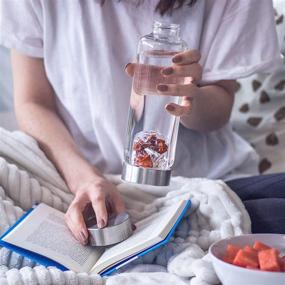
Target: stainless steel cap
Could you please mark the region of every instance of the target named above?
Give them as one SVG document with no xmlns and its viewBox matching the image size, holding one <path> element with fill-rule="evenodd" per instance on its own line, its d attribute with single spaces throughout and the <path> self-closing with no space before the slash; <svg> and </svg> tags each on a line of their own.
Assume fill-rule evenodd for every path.
<svg viewBox="0 0 285 285">
<path fill-rule="evenodd" d="M 134 183 L 151 185 L 156 186 L 168 186 L 170 182 L 171 174 L 171 170 L 162 170 L 149 168 L 137 167 L 124 162 L 123 165 L 122 175 L 121 177 L 124 181 Z"/>
<path fill-rule="evenodd" d="M 109 217 L 107 227 L 102 228 L 98 228 L 97 223 L 92 226 L 88 226 L 89 236 L 89 244 L 92 246 L 106 246 L 114 244 L 121 242 L 131 236 L 133 231 L 132 229 L 132 225 L 130 217 L 128 213 L 125 212 Z"/>
</svg>

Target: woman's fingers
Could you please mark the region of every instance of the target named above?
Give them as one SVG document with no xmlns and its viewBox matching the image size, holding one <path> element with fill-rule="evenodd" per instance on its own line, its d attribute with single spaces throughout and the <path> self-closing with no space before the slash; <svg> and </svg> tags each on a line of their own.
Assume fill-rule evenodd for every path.
<svg viewBox="0 0 285 285">
<path fill-rule="evenodd" d="M 191 107 L 192 107 L 191 103 L 189 100 L 189 104 L 177 105 L 179 104 L 171 103 L 169 104 L 165 107 L 168 112 L 173 115 L 176 116 L 180 117 L 188 115 L 191 111 Z"/>
<path fill-rule="evenodd" d="M 135 71 L 136 65 L 135 63 L 130 63 L 126 64 L 126 65 L 124 69 L 127 74 L 131 77 L 133 77 Z"/>
<path fill-rule="evenodd" d="M 157 86 L 157 91 L 160 95 L 183 96 L 189 96 L 190 93 L 191 95 L 192 98 L 197 92 L 198 94 L 199 88 L 194 84 L 186 84 L 182 85 L 178 84 L 160 84 L 158 85 Z"/>
<path fill-rule="evenodd" d="M 172 62 L 179 65 L 186 65 L 194 63 L 196 63 L 200 60 L 201 56 L 199 50 L 193 49 L 191 50 L 187 50 L 187 51 L 176 54 L 172 59 Z"/>
<path fill-rule="evenodd" d="M 96 217 L 98 227 L 101 228 L 105 227 L 107 225 L 108 217 L 108 213 L 106 205 L 106 197 L 104 191 L 105 190 L 98 189 L 94 189 L 90 198 Z"/>
<path fill-rule="evenodd" d="M 82 209 L 78 202 L 73 202 L 66 213 L 65 218 L 66 223 L 76 239 L 82 244 L 86 244 L 88 240 L 88 232 L 85 223 L 82 213 Z"/>
<path fill-rule="evenodd" d="M 161 71 L 162 75 L 167 76 L 172 76 L 187 77 L 191 77 L 193 81 L 198 81 L 201 79 L 202 73 L 202 66 L 198 63 L 191 63 L 193 64 L 185 65 L 176 65 L 169 67 L 165 68 Z"/>
</svg>

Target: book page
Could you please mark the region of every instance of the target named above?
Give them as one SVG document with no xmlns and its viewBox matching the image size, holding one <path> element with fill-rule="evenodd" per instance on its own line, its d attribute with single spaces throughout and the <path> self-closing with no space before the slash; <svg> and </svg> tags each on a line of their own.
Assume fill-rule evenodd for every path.
<svg viewBox="0 0 285 285">
<path fill-rule="evenodd" d="M 44 204 L 39 204 L 27 217 L 6 236 L 2 240 L 17 246 L 37 253 L 47 257 L 76 272 L 89 272 L 92 267 L 101 255 L 104 250 L 81 245 L 72 235 L 65 223 L 63 213 Z"/>
<path fill-rule="evenodd" d="M 114 264 L 124 259 L 142 251 L 160 242 L 166 238 L 170 231 L 181 214 L 187 203 L 187 201 L 179 201 L 172 206 L 152 215 L 136 224 L 136 229 L 131 237 L 124 241 L 116 245 L 111 247 L 104 252 L 95 265 L 90 272 L 99 273 Z"/>
</svg>

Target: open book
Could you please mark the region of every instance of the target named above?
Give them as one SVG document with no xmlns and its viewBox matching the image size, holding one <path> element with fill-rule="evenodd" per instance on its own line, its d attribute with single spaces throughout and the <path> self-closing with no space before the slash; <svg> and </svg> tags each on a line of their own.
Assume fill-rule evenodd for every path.
<svg viewBox="0 0 285 285">
<path fill-rule="evenodd" d="M 78 272 L 87 272 L 98 273 L 102 275 L 108 275 L 120 268 L 124 265 L 154 249 L 168 242 L 174 230 L 191 204 L 189 200 L 182 200 L 141 221 L 136 224 L 136 229 L 131 237 L 120 243 L 107 248 L 84 246 L 77 242 L 65 224 L 63 213 L 51 207 L 44 204 L 40 204 L 29 211 L 0 238 L 0 245 L 19 253 L 45 266 L 56 266 L 63 270 L 69 269 Z"/>
</svg>

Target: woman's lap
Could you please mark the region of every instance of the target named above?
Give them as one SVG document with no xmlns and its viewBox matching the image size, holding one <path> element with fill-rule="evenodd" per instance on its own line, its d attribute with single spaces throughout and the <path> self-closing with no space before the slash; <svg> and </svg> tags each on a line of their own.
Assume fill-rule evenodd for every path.
<svg viewBox="0 0 285 285">
<path fill-rule="evenodd" d="M 275 174 L 263 175 L 227 181 L 227 185 L 241 198 L 251 218 L 252 224 L 252 233 L 285 233 L 285 173 Z"/>
</svg>

